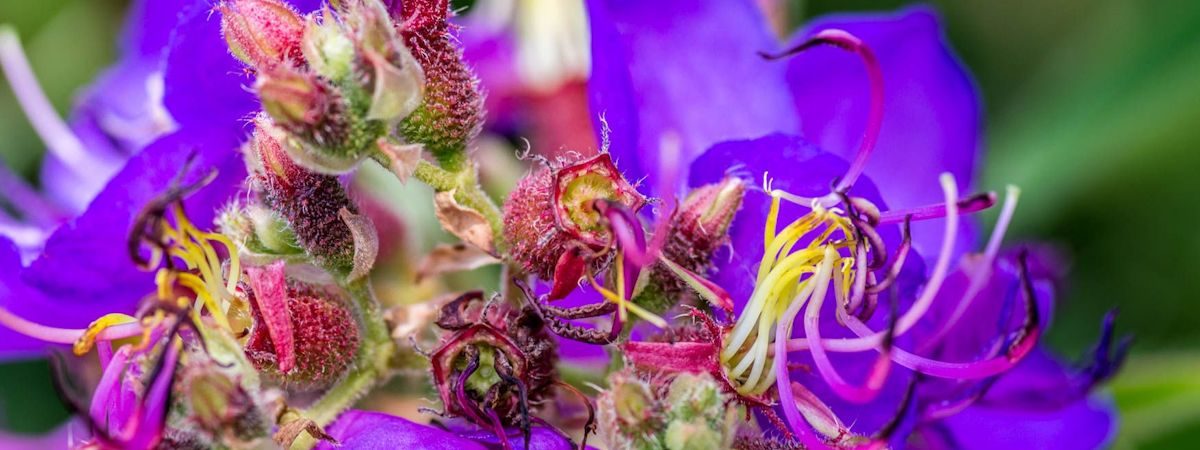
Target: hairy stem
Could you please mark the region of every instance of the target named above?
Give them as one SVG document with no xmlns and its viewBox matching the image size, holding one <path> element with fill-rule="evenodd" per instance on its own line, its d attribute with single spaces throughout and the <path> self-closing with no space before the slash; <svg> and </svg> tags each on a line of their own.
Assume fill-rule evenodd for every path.
<svg viewBox="0 0 1200 450">
<path fill-rule="evenodd" d="M 439 192 L 455 190 L 455 199 L 459 204 L 476 211 L 483 215 L 488 222 L 495 238 L 497 248 L 501 249 L 505 247 L 503 241 L 503 217 L 500 209 L 492 199 L 483 191 L 478 182 L 477 175 L 477 169 L 474 164 L 470 164 L 458 171 L 452 172 L 436 166 L 426 161 L 420 161 L 414 171 L 413 176 Z"/>
</svg>

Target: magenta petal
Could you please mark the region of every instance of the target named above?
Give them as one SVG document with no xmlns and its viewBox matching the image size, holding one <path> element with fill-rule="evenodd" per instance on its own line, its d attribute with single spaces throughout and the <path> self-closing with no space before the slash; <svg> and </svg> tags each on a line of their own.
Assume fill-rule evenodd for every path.
<svg viewBox="0 0 1200 450">
<path fill-rule="evenodd" d="M 295 343 L 293 333 L 292 322 L 287 303 L 287 290 L 285 272 L 285 261 L 279 260 L 265 267 L 247 267 L 246 271 L 253 292 L 258 312 L 261 316 L 273 343 L 280 372 L 289 373 L 295 365 Z"/>
<path fill-rule="evenodd" d="M 381 413 L 357 410 L 352 410 L 343 414 L 325 431 L 338 440 L 341 445 L 336 447 L 327 442 L 322 442 L 317 445 L 317 450 L 351 450 L 396 449 L 403 448 L 437 450 L 485 450 L 483 446 L 444 430 L 414 423 L 406 419 Z"/>
<path fill-rule="evenodd" d="M 742 0 L 596 1 L 587 2 L 592 34 L 592 77 L 589 84 L 589 96 L 597 133 L 602 129 L 598 116 L 603 115 L 611 128 L 612 152 L 626 176 L 633 181 L 645 177 L 645 185 L 654 188 L 660 170 L 686 170 L 687 163 L 718 141 L 755 137 L 774 132 L 795 132 L 796 124 L 783 75 L 785 64 L 763 60 L 757 53 L 779 48 L 754 2 Z M 660 153 L 663 136 L 673 134 L 679 138 L 682 150 L 678 161 L 664 161 Z"/>
<path fill-rule="evenodd" d="M 931 9 L 918 7 L 891 14 L 833 16 L 818 18 L 790 41 L 797 44 L 819 30 L 837 28 L 850 32 L 870 46 L 878 58 L 885 79 L 883 123 L 876 149 L 864 172 L 877 184 L 888 203 L 897 208 L 916 207 L 941 201 L 942 193 L 937 180 L 939 173 L 948 171 L 954 174 L 964 195 L 971 193 L 976 165 L 980 155 L 982 114 L 979 94 L 969 74 L 957 59 L 943 35 L 938 18 Z M 858 59 L 835 48 L 814 48 L 787 60 L 787 79 L 793 95 L 802 133 L 822 149 L 847 159 L 853 158 L 866 123 L 870 92 L 866 73 Z M 941 224 L 934 223 L 914 223 L 914 247 L 923 254 L 934 254 L 939 244 Z M 969 249 L 974 240 L 973 232 L 961 233 L 959 248 Z M 973 225 L 963 224 L 964 232 L 972 229 Z"/>
</svg>

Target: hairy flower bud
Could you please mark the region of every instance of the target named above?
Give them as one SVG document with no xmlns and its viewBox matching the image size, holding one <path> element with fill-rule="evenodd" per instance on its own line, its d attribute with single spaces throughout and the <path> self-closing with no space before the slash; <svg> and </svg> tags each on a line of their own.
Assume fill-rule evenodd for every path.
<svg viewBox="0 0 1200 450">
<path fill-rule="evenodd" d="M 255 169 L 254 184 L 264 205 L 288 223 L 299 244 L 316 264 L 340 276 L 354 278 L 365 274 L 374 261 L 378 243 L 374 228 L 365 217 L 358 214 L 358 209 L 348 196 L 337 177 L 314 172 L 295 162 L 286 147 L 294 145 L 283 132 L 264 120 L 259 120 L 249 147 L 249 163 Z"/>
<path fill-rule="evenodd" d="M 612 239 L 605 220 L 595 208 L 594 201 L 608 201 L 637 212 L 646 200 L 618 171 L 607 153 L 596 156 L 559 167 L 539 167 L 524 177 L 510 195 L 504 210 L 504 230 L 512 259 L 521 264 L 524 269 L 544 280 L 553 280 L 556 267 L 565 254 L 580 246 L 598 251 Z"/>
<path fill-rule="evenodd" d="M 305 33 L 302 40 L 302 51 L 311 68 L 318 74 L 331 80 L 340 81 L 350 75 L 355 55 L 354 41 L 346 33 L 343 27 L 331 16 L 327 14 L 319 24 L 315 19 L 310 18 L 305 27 Z"/>
<path fill-rule="evenodd" d="M 249 302 L 252 307 L 254 323 L 245 347 L 246 356 L 257 369 L 269 380 L 285 388 L 300 391 L 318 390 L 329 386 L 341 378 L 348 368 L 361 342 L 358 328 L 344 295 L 332 288 L 322 288 L 290 280 L 286 286 L 286 311 L 283 315 L 288 318 L 294 349 L 294 365 L 287 371 L 281 370 L 278 351 L 260 305 L 255 296 L 273 294 L 248 290 Z"/>
<path fill-rule="evenodd" d="M 266 412 L 255 403 L 249 392 L 228 376 L 211 368 L 191 368 L 185 372 L 184 381 L 177 386 L 185 391 L 179 397 L 189 402 L 191 417 L 203 431 L 213 437 L 215 441 L 229 443 L 250 443 L 267 436 L 272 423 Z"/>
<path fill-rule="evenodd" d="M 271 70 L 281 63 L 296 64 L 304 61 L 300 45 L 301 39 L 304 34 L 304 23 L 298 14 L 289 5 L 277 0 L 232 0 L 221 3 L 217 8 L 221 14 L 222 32 L 233 55 L 257 70 Z"/>
<path fill-rule="evenodd" d="M 345 104 L 339 93 L 325 81 L 310 73 L 286 69 L 277 69 L 259 76 L 256 88 L 265 112 L 269 114 L 277 125 L 308 143 L 323 148 L 339 144 L 345 141 L 351 132 Z"/>
<path fill-rule="evenodd" d="M 664 251 L 669 258 L 692 271 L 700 272 L 708 268 L 713 253 L 722 245 L 728 242 L 728 229 L 742 202 L 746 188 L 745 182 L 737 178 L 729 177 L 719 182 L 697 188 L 688 193 L 673 221 L 670 231 L 670 239 Z"/>
<path fill-rule="evenodd" d="M 730 448 L 737 433 L 736 423 L 740 412 L 736 404 L 723 393 L 721 386 L 706 374 L 680 373 L 672 379 L 656 379 L 648 381 L 629 371 L 615 373 L 609 377 L 609 389 L 601 393 L 597 400 L 599 423 L 598 435 L 612 448 L 654 448 L 672 450 L 713 450 Z"/>
<path fill-rule="evenodd" d="M 401 23 L 408 24 L 400 30 L 405 42 L 423 71 L 426 83 L 423 104 L 400 123 L 400 134 L 410 142 L 423 144 L 448 170 L 457 170 L 465 164 L 467 143 L 478 134 L 484 118 L 483 99 L 478 80 L 463 59 L 462 51 L 448 27 L 449 4 L 444 0 L 403 1 Z"/>
</svg>

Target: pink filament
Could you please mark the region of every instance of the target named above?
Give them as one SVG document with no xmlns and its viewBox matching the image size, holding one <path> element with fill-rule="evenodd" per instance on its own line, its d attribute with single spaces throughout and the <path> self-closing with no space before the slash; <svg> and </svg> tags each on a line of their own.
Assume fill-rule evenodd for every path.
<svg viewBox="0 0 1200 450">
<path fill-rule="evenodd" d="M 877 142 L 882 126 L 884 103 L 884 80 L 881 68 L 872 50 L 857 37 L 845 31 L 837 29 L 828 29 L 819 32 L 800 47 L 797 51 L 817 45 L 826 44 L 856 53 L 864 64 L 870 82 L 870 101 L 866 127 L 855 157 L 846 173 L 835 187 L 835 191 L 843 192 L 853 185 L 862 172 Z"/>
<path fill-rule="evenodd" d="M 46 144 L 49 150 L 74 172 L 82 175 L 87 173 L 93 161 L 86 152 L 82 144 L 56 112 L 38 83 L 34 74 L 15 34 L 8 30 L 0 30 L 0 64 L 19 103 L 24 110 L 32 126 Z"/>
<path fill-rule="evenodd" d="M 929 205 L 913 208 L 886 211 L 880 214 L 879 225 L 898 223 L 903 222 L 905 218 L 911 216 L 911 220 L 918 221 L 946 217 L 946 202 L 933 205 Z M 957 201 L 958 214 L 969 214 L 987 209 L 995 204 L 995 193 L 978 194 Z"/>
<path fill-rule="evenodd" d="M 844 380 L 830 360 L 825 350 L 820 344 L 821 339 L 819 327 L 820 321 L 820 310 L 823 304 L 826 290 L 823 286 L 817 289 L 807 307 L 804 320 L 805 339 L 808 343 L 814 362 L 819 372 L 836 394 L 849 401 L 857 403 L 867 403 L 874 399 L 881 390 L 891 368 L 887 348 L 883 351 L 869 373 L 863 387 L 852 385 Z M 777 335 L 776 348 L 776 354 L 781 355 L 780 351 L 786 347 L 786 335 L 781 340 Z M 848 321 L 857 321 L 856 318 L 846 317 Z M 778 356 L 777 360 L 787 358 Z"/>
<path fill-rule="evenodd" d="M 954 326 L 978 296 L 992 273 L 994 262 L 1001 243 L 1014 213 L 1017 202 L 1014 194 L 1010 192 L 1006 197 L 1000 215 L 991 235 L 982 260 L 972 271 L 967 271 L 970 279 L 967 290 L 948 319 L 944 320 L 934 334 L 922 344 L 922 349 L 926 350 L 932 348 L 943 339 Z"/>
<path fill-rule="evenodd" d="M 0 324 L 20 334 L 49 343 L 64 344 L 73 344 L 84 335 L 86 329 L 78 329 L 51 327 L 30 321 L 14 314 L 6 308 L 0 306 Z M 97 340 L 117 340 L 137 336 L 141 334 L 143 330 L 139 323 L 133 322 L 108 327 L 97 336 Z"/>
<path fill-rule="evenodd" d="M 918 299 L 897 322 L 894 336 L 898 337 L 910 330 L 928 311 L 948 272 L 958 228 L 957 202 L 953 202 L 957 195 L 957 189 L 951 174 L 945 172 L 942 176 L 942 183 L 945 195 L 948 213 L 946 219 L 942 245 L 931 276 Z M 824 350 L 839 352 L 856 352 L 874 349 L 881 345 L 885 336 L 885 332 L 874 332 L 868 335 L 847 339 L 823 339 L 818 346 Z M 796 350 L 809 348 L 806 339 L 793 339 L 788 342 L 788 350 Z"/>
<path fill-rule="evenodd" d="M 115 352 L 110 363 L 106 366 L 93 394 L 89 415 L 92 421 L 100 427 L 110 422 L 110 418 L 105 414 L 114 409 L 110 407 L 115 400 L 113 394 L 119 391 L 128 358 L 132 347 L 126 344 Z"/>
<path fill-rule="evenodd" d="M 798 438 L 805 448 L 818 449 L 829 448 L 815 436 L 798 409 L 795 397 L 790 401 L 784 401 L 784 393 L 793 391 L 788 368 L 785 347 L 791 332 L 791 326 L 803 303 L 797 300 L 787 309 L 780 322 L 780 326 L 776 327 L 776 333 L 774 345 L 775 355 L 779 355 L 773 361 L 774 369 L 776 373 L 776 385 L 783 411 L 793 434 Z"/>
</svg>

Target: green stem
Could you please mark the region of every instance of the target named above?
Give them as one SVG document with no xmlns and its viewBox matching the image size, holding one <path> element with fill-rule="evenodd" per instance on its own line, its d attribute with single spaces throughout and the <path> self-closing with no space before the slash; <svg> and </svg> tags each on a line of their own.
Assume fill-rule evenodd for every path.
<svg viewBox="0 0 1200 450">
<path fill-rule="evenodd" d="M 437 192 L 455 191 L 455 199 L 458 203 L 483 215 L 492 229 L 498 249 L 504 249 L 503 234 L 503 217 L 500 209 L 492 199 L 481 189 L 476 176 L 476 167 L 472 164 L 455 173 L 436 166 L 426 161 L 420 161 L 414 171 L 413 176 L 430 186 Z"/>
<path fill-rule="evenodd" d="M 396 349 L 378 304 L 367 280 L 363 278 L 352 282 L 345 286 L 351 297 L 351 305 L 355 313 L 362 335 L 362 341 L 350 370 L 346 377 L 331 388 L 315 403 L 301 414 L 306 418 L 312 420 L 322 427 L 326 427 L 371 389 L 384 381 L 391 374 L 387 367 Z M 317 442 L 308 433 L 302 433 L 292 445 L 292 449 L 306 450 L 312 448 Z"/>
</svg>

